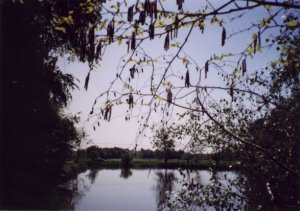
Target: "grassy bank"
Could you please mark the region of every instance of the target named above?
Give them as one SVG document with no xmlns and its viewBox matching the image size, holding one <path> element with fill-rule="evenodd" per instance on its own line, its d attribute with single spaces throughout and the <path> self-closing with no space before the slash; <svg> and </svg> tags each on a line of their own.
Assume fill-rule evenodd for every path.
<svg viewBox="0 0 300 211">
<path fill-rule="evenodd" d="M 163 160 L 157 159 L 133 159 L 129 167 L 136 168 L 174 168 L 181 168 L 186 169 L 184 168 L 197 169 L 208 169 L 214 166 L 219 170 L 229 170 L 238 168 L 235 161 L 217 161 L 217 162 L 209 160 L 199 160 L 191 162 L 187 160 L 175 159 L 168 160 L 167 164 L 164 163 Z M 123 167 L 120 159 L 110 159 L 98 161 L 94 161 L 86 159 L 87 160 L 80 160 L 76 162 L 74 161 L 69 161 L 66 163 L 64 168 L 65 172 L 70 172 L 76 170 L 82 171 L 90 167 L 109 168 L 119 168 Z"/>
</svg>

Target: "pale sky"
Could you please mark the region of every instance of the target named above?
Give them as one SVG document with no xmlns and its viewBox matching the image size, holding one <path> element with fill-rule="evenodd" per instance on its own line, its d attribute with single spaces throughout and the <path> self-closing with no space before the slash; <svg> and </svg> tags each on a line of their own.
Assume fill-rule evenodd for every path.
<svg viewBox="0 0 300 211">
<path fill-rule="evenodd" d="M 135 144 L 135 138 L 138 132 L 138 125 L 137 120 L 133 118 L 129 121 L 125 121 L 125 115 L 128 105 L 122 106 L 115 108 L 110 122 L 101 121 L 95 132 L 92 126 L 94 122 L 85 122 L 96 97 L 103 92 L 109 87 L 110 83 L 115 77 L 120 59 L 123 56 L 127 53 L 127 45 L 121 46 L 111 45 L 106 51 L 103 59 L 100 64 L 100 67 L 91 72 L 89 86 L 87 91 L 83 88 L 85 78 L 89 70 L 88 63 L 74 62 L 70 63 L 64 58 L 60 59 L 59 66 L 65 73 L 70 73 L 80 80 L 79 84 L 80 90 L 73 91 L 73 99 L 65 113 L 75 114 L 80 112 L 81 122 L 78 127 L 84 127 L 89 137 L 94 143 L 100 147 L 112 147 L 133 148 Z M 221 34 L 222 28 L 216 25 L 212 27 L 207 21 L 207 27 L 203 35 L 196 27 L 183 50 L 197 62 L 202 67 L 209 58 L 214 54 L 219 54 L 227 52 L 239 52 L 246 47 L 246 44 L 250 42 L 252 34 L 257 31 L 248 31 L 232 38 L 226 41 L 226 45 L 221 48 Z M 265 10 L 250 12 L 244 16 L 241 20 L 236 20 L 231 24 L 228 23 L 225 25 L 228 35 L 241 29 L 246 28 L 252 22 L 256 21 L 267 14 Z M 252 61 L 247 59 L 248 69 L 256 69 L 263 66 L 269 61 L 275 58 L 277 53 L 273 50 L 266 50 L 262 53 L 257 53 Z M 143 48 L 154 57 L 165 55 L 169 55 L 175 52 L 174 50 L 164 51 L 163 45 L 164 37 L 147 43 Z M 204 84 L 212 84 L 216 85 L 221 83 L 213 73 L 210 73 Z M 144 138 L 139 141 L 139 148 L 151 148 L 151 143 L 149 138 Z M 184 8 L 192 9 L 197 7 L 198 1 L 185 1 Z M 178 40 L 182 42 L 188 29 L 183 29 L 179 31 Z M 191 72 L 191 84 L 198 77 L 195 72 Z M 185 74 L 185 70 L 177 69 L 176 62 L 172 70 Z M 143 80 L 146 80 L 146 76 L 142 77 L 138 83 L 142 83 Z M 171 6 L 168 0 L 166 5 L 171 8 L 175 5 Z M 263 36 L 263 40 L 267 37 Z"/>
</svg>

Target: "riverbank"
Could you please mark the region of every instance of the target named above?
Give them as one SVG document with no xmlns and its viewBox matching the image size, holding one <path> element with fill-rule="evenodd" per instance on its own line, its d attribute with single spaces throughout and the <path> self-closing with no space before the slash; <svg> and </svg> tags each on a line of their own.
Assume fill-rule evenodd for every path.
<svg viewBox="0 0 300 211">
<path fill-rule="evenodd" d="M 165 164 L 163 160 L 157 159 L 133 159 L 130 165 L 125 167 L 134 168 L 165 168 L 174 169 L 178 168 L 187 169 L 209 169 L 214 167 L 218 170 L 230 170 L 239 168 L 236 161 L 223 161 L 203 160 L 191 161 L 179 159 L 171 159 Z M 122 165 L 121 159 L 117 159 L 97 160 L 94 161 L 86 159 L 85 160 L 73 161 L 68 161 L 65 165 L 64 169 L 66 173 L 73 171 L 73 170 L 86 169 L 90 167 L 109 168 L 125 168 Z"/>
</svg>

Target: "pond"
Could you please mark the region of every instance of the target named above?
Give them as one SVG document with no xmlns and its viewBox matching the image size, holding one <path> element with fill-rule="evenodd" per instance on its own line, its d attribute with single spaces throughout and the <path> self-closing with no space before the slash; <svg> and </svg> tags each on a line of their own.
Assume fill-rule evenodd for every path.
<svg viewBox="0 0 300 211">
<path fill-rule="evenodd" d="M 181 172 L 173 169 L 90 169 L 82 173 L 78 174 L 77 178 L 72 181 L 76 183 L 76 195 L 74 195 L 72 202 L 72 208 L 76 210 L 155 210 L 165 208 L 167 208 L 168 199 L 175 195 L 175 192 L 182 190 L 185 182 L 196 182 L 205 186 L 211 183 L 212 172 L 205 170 L 199 170 L 195 171 L 185 170 Z M 233 171 L 223 171 L 217 173 L 220 178 L 225 174 L 227 179 L 229 178 L 237 178 L 237 173 Z M 232 191 L 238 192 L 238 190 L 236 189 Z M 225 179 L 222 184 L 226 183 Z"/>
</svg>

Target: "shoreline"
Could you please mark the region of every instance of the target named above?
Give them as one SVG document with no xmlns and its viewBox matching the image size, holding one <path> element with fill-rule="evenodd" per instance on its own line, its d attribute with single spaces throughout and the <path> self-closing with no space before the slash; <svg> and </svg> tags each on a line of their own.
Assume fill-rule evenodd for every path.
<svg viewBox="0 0 300 211">
<path fill-rule="evenodd" d="M 178 169 L 176 168 L 184 169 L 207 170 L 213 168 L 219 170 L 234 170 L 238 169 L 238 165 L 237 165 L 236 161 L 225 161 L 201 160 L 193 161 L 174 159 L 169 160 L 166 165 L 163 160 L 155 159 L 133 159 L 129 165 L 123 166 L 121 159 L 110 159 L 98 161 L 96 160 L 94 161 L 86 159 L 86 160 L 73 161 L 69 161 L 65 163 L 64 170 L 67 174 L 71 172 L 81 171 L 85 169 L 94 168 L 153 168 L 157 168 Z"/>
</svg>

